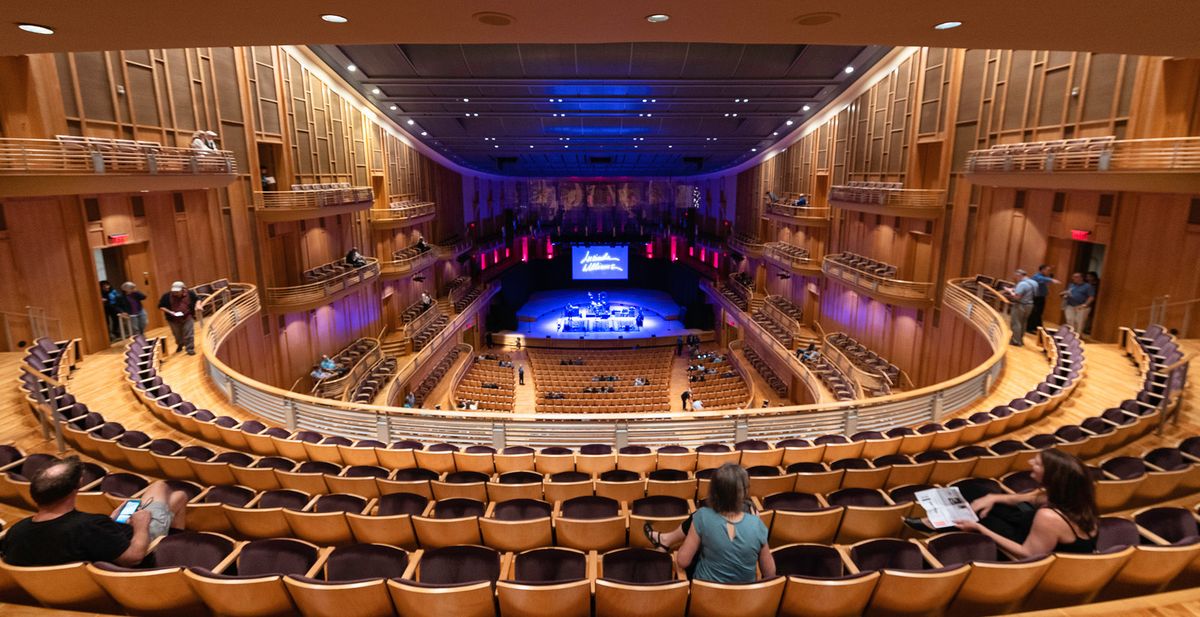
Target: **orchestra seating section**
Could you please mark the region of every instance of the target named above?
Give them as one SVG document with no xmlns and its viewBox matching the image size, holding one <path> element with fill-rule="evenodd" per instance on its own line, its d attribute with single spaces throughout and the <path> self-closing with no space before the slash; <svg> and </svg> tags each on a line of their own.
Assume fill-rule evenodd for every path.
<svg viewBox="0 0 1200 617">
<path fill-rule="evenodd" d="M 837 401 L 845 401 L 857 399 L 857 385 L 829 360 L 827 356 L 819 353 L 816 357 L 802 360 L 811 372 L 815 374 L 832 394 Z"/>
<path fill-rule="evenodd" d="M 688 387 L 693 401 L 701 401 L 704 409 L 726 409 L 743 408 L 748 405 L 750 393 L 742 376 L 734 368 L 726 355 L 709 352 L 692 356 L 689 360 L 688 376 L 689 380 Z"/>
<path fill-rule="evenodd" d="M 348 264 L 343 258 L 303 271 L 302 278 L 304 284 L 316 283 L 333 279 L 345 274 L 357 270 L 359 267 Z"/>
<path fill-rule="evenodd" d="M 359 382 L 370 370 L 375 364 L 383 359 L 382 353 L 378 339 L 370 338 L 359 338 L 348 345 L 330 358 L 338 366 L 338 372 L 333 377 L 317 380 L 314 384 L 312 391 L 313 395 L 329 398 L 341 398 L 348 386 Z"/>
<path fill-rule="evenodd" d="M 453 307 L 456 313 L 462 312 L 484 292 L 483 286 L 475 285 L 466 290 L 461 296 L 453 301 Z"/>
<path fill-rule="evenodd" d="M 419 384 L 413 391 L 415 399 L 415 406 L 419 408 L 425 406 L 426 400 L 457 359 L 462 350 L 458 346 L 454 346 L 441 356 L 428 375 L 423 378 Z"/>
<path fill-rule="evenodd" d="M 446 328 L 450 321 L 450 317 L 439 310 L 437 316 L 433 319 L 412 337 L 412 344 L 414 352 L 420 351 L 427 345 L 440 333 Z"/>
<path fill-rule="evenodd" d="M 795 338 L 790 331 L 789 325 L 780 322 L 773 313 L 760 309 L 756 309 L 751 314 L 752 319 L 761 326 L 774 338 L 782 344 L 785 348 L 792 349 L 795 345 Z"/>
<path fill-rule="evenodd" d="M 882 278 L 895 279 L 898 273 L 896 266 L 882 262 L 850 252 L 845 252 L 829 256 L 836 262 L 875 275 Z"/>
<path fill-rule="evenodd" d="M 354 387 L 349 400 L 359 403 L 371 403 L 387 383 L 397 374 L 397 358 L 386 356 L 376 363 Z"/>
<path fill-rule="evenodd" d="M 670 347 L 647 349 L 589 351 L 585 350 L 529 350 L 528 354 L 536 389 L 536 412 L 670 412 L 669 390 L 671 365 L 673 357 Z M 638 377 L 648 380 L 648 385 L 633 385 Z"/>
<path fill-rule="evenodd" d="M 898 367 L 880 356 L 845 333 L 837 332 L 827 335 L 826 341 L 845 355 L 855 366 L 864 371 L 881 375 L 886 378 L 893 390 L 901 386 L 901 372 Z"/>
<path fill-rule="evenodd" d="M 514 408 L 514 395 L 516 380 L 515 370 L 511 356 L 507 354 L 494 354 L 488 353 L 474 357 L 466 373 L 455 389 L 455 399 L 458 408 L 466 408 L 493 411 L 513 412 Z"/>
<path fill-rule="evenodd" d="M 753 348 L 749 346 L 743 346 L 743 352 L 751 366 L 766 382 L 771 389 L 781 398 L 787 398 L 789 391 L 789 385 L 781 378 L 777 374 Z"/>
</svg>

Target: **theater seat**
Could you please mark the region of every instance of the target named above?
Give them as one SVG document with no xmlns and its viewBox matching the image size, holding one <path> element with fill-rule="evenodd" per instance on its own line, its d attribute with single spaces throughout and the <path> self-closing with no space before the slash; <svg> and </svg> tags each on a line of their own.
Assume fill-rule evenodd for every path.
<svg viewBox="0 0 1200 617">
<path fill-rule="evenodd" d="M 627 516 L 620 503 L 609 498 L 593 496 L 584 496 L 566 500 L 555 505 L 554 523 L 558 545 L 583 550 L 606 551 L 626 545 Z"/>
<path fill-rule="evenodd" d="M 777 614 L 786 581 L 785 577 L 776 577 L 771 579 L 742 584 L 723 584 L 693 579 L 688 613 L 689 617 L 728 617 L 733 609 L 739 617 L 771 617 Z"/>
<path fill-rule="evenodd" d="M 416 564 L 405 551 L 394 547 L 376 544 L 357 544 L 334 549 L 328 556 L 322 572 L 313 578 L 291 575 L 283 579 L 292 598 L 304 615 L 336 615 L 340 617 L 374 617 L 393 614 L 395 610 L 384 579 L 409 577 Z"/>
<path fill-rule="evenodd" d="M 389 579 L 387 585 L 397 612 L 402 615 L 416 617 L 444 617 L 448 615 L 467 617 L 494 617 L 496 613 L 493 585 L 500 575 L 502 566 L 501 555 L 494 550 L 480 546 L 447 546 L 424 551 L 416 567 L 415 580 Z"/>
<path fill-rule="evenodd" d="M 122 567 L 107 563 L 94 563 L 87 566 L 92 577 L 105 591 L 128 611 L 137 614 L 202 615 L 209 614 L 202 600 L 193 589 L 184 573 L 185 568 L 199 568 L 218 573 L 224 572 L 235 559 L 237 544 L 230 538 L 216 534 L 191 531 L 165 536 L 155 546 L 151 554 L 152 567 L 144 569 Z"/>
<path fill-rule="evenodd" d="M 970 564 L 972 569 L 948 609 L 948 614 L 963 617 L 986 614 L 1002 614 L 1014 611 L 1037 584 L 1052 564 L 1054 557 L 1050 555 L 1012 561 L 999 551 L 994 541 L 980 534 L 959 532 L 950 532 L 929 538 L 926 543 L 930 554 L 946 567 Z"/>
<path fill-rule="evenodd" d="M 590 576 L 592 567 L 586 554 L 577 550 L 555 547 L 528 550 L 515 555 L 509 567 L 508 577 L 496 583 L 501 614 L 506 616 L 525 617 L 589 617 L 591 610 Z"/>
<path fill-rule="evenodd" d="M 880 577 L 878 572 L 857 573 L 836 548 L 817 544 L 792 544 L 772 550 L 778 574 L 787 578 L 778 614 L 787 616 L 850 617 L 862 614 Z"/>
<path fill-rule="evenodd" d="M 1089 603 L 1108 584 L 1135 552 L 1134 545 L 1094 554 L 1080 554 L 1056 553 L 1054 562 L 1024 603 L 1022 610 L 1040 610 Z"/>
<path fill-rule="evenodd" d="M 295 607 L 282 580 L 284 576 L 291 574 L 312 577 L 322 568 L 324 557 L 317 547 L 300 540 L 277 538 L 250 542 L 242 547 L 235 560 L 236 575 L 229 576 L 197 568 L 185 570 L 185 575 L 196 592 L 214 613 L 242 617 L 295 613 Z"/>
<path fill-rule="evenodd" d="M 419 542 L 423 548 L 436 548 L 462 544 L 477 545 L 482 543 L 478 519 L 485 514 L 486 508 L 484 502 L 462 498 L 454 498 L 435 502 L 421 515 L 414 515 L 411 520 Z"/>
<path fill-rule="evenodd" d="M 691 501 L 672 496 L 657 495 L 638 499 L 629 503 L 629 545 L 633 547 L 651 548 L 651 544 L 645 536 L 643 531 L 645 523 L 650 523 L 655 531 L 668 532 L 680 526 L 695 509 Z"/>
<path fill-rule="evenodd" d="M 850 559 L 861 571 L 878 571 L 881 575 L 867 610 L 866 615 L 922 615 L 939 614 L 945 610 L 970 572 L 970 566 L 965 564 L 944 567 L 933 558 L 923 552 L 920 546 L 909 541 L 885 538 L 862 541 L 849 548 Z"/>
<path fill-rule="evenodd" d="M 412 516 L 423 514 L 428 507 L 429 499 L 421 495 L 406 493 L 392 493 L 380 497 L 364 514 L 346 512 L 346 520 L 357 543 L 377 543 L 413 549 L 418 545 L 412 522 Z"/>
<path fill-rule="evenodd" d="M 772 546 L 781 546 L 794 543 L 829 543 L 834 540 L 846 509 L 839 506 L 829 506 L 822 497 L 807 493 L 787 492 L 768 496 L 762 499 L 763 510 L 759 513 L 768 524 L 770 530 L 769 541 Z"/>
<path fill-rule="evenodd" d="M 85 563 L 79 562 L 53 566 L 29 567 L 16 566 L 0 561 L 0 576 L 11 579 L 39 603 L 49 608 L 107 613 L 121 613 L 120 607 L 91 576 Z"/>
<path fill-rule="evenodd" d="M 553 506 L 547 502 L 530 499 L 516 499 L 489 503 L 484 516 L 478 520 L 484 544 L 497 550 L 514 552 L 552 545 L 552 526 Z"/>
</svg>

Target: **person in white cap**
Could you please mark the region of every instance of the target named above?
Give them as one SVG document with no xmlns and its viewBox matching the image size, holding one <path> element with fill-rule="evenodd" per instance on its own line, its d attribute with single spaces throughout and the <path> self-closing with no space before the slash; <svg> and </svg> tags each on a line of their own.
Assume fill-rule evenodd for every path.
<svg viewBox="0 0 1200 617">
<path fill-rule="evenodd" d="M 215 143 L 215 139 L 218 135 L 216 132 L 209 130 L 205 132 L 205 144 L 208 150 L 215 151 L 219 149 Z"/>
<path fill-rule="evenodd" d="M 161 296 L 158 306 L 165 316 L 177 346 L 176 353 L 185 349 L 189 355 L 195 355 L 194 346 L 194 318 L 197 295 L 186 287 L 182 281 L 175 281 L 172 285 L 170 291 Z"/>
<path fill-rule="evenodd" d="M 207 143 L 207 137 L 204 131 L 195 131 L 192 137 L 191 147 L 196 150 L 204 151 L 209 149 Z"/>
</svg>

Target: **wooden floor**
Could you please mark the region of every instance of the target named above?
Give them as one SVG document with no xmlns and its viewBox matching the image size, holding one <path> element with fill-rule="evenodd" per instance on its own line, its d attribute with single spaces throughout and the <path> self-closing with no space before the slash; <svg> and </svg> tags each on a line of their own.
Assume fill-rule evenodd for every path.
<svg viewBox="0 0 1200 617">
<path fill-rule="evenodd" d="M 1080 386 L 1064 405 L 1038 422 L 1003 437 L 1022 438 L 1055 430 L 1058 426 L 1077 423 L 1136 394 L 1142 381 L 1135 367 L 1115 345 L 1089 343 L 1084 345 L 1087 372 Z M 169 428 L 140 406 L 122 377 L 123 349 L 115 346 L 112 350 L 87 356 L 70 379 L 69 387 L 82 403 L 133 430 L 142 430 L 155 437 L 168 437 L 186 445 L 204 442 Z M 11 375 L 10 387 L 0 389 L 0 443 L 13 443 L 27 452 L 55 452 L 54 441 L 44 438 L 15 385 L 21 353 L 0 353 L 0 375 Z M 162 367 L 163 379 L 187 399 L 218 414 L 248 419 L 251 415 L 226 403 L 218 390 L 205 376 L 199 356 L 167 355 Z M 1074 615 L 1183 616 L 1200 616 L 1200 589 L 1152 597 L 1038 613 L 1044 616 Z M 1005 370 L 995 392 L 961 413 L 966 414 L 1000 405 L 1028 391 L 1043 379 L 1050 366 L 1042 351 L 1028 344 L 1025 348 L 1010 348 Z M 1177 444 L 1182 438 L 1200 433 L 1200 419 L 1197 415 L 1197 389 L 1193 386 L 1185 397 L 1178 424 L 1167 424 L 1160 435 L 1151 433 L 1111 455 L 1140 453 L 1157 446 Z M 53 614 L 48 610 L 0 604 L 0 614 L 17 616 Z M 11 522 L 27 516 L 29 512 L 0 503 L 0 518 Z M 533 396 L 530 379 L 524 388 L 518 387 L 518 403 Z M 760 400 L 768 390 L 755 373 L 755 393 Z M 1170 502 L 1191 506 L 1200 500 L 1198 495 Z M 1200 350 L 1200 341 L 1186 341 L 1185 348 Z M 678 392 L 672 387 L 672 402 L 678 400 Z M 674 361 L 686 370 L 686 362 Z M 768 395 L 774 405 L 779 399 Z"/>
</svg>

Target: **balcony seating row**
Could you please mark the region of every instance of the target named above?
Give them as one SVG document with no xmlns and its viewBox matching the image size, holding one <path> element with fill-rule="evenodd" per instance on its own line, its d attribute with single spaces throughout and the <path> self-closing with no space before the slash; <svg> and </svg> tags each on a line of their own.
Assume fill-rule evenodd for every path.
<svg viewBox="0 0 1200 617">
<path fill-rule="evenodd" d="M 350 400 L 360 403 L 371 403 L 386 384 L 396 375 L 397 367 L 397 358 L 386 356 L 372 367 L 365 376 L 354 388 Z"/>
<path fill-rule="evenodd" d="M 827 335 L 826 340 L 840 351 L 858 367 L 865 371 L 877 373 L 883 375 L 894 389 L 901 387 L 901 372 L 899 368 L 885 359 L 869 348 L 863 345 L 845 333 L 838 332 Z"/>
<path fill-rule="evenodd" d="M 846 401 L 858 398 L 858 386 L 852 379 L 848 377 L 823 354 L 819 354 L 803 361 L 810 371 L 816 375 L 833 395 L 836 401 Z"/>
<path fill-rule="evenodd" d="M 434 366 L 430 373 L 424 378 L 413 392 L 415 397 L 415 403 L 418 408 L 425 406 L 427 396 L 433 391 L 457 359 L 460 353 L 460 349 L 456 346 L 450 349 L 443 355 Z"/>
<path fill-rule="evenodd" d="M 844 252 L 836 255 L 830 256 L 835 262 L 863 271 L 870 273 L 883 278 L 897 278 L 898 270 L 896 266 L 853 253 L 849 252 Z"/>
<path fill-rule="evenodd" d="M 775 392 L 778 397 L 786 399 L 790 389 L 788 383 L 783 380 L 763 359 L 754 348 L 747 345 L 743 347 L 743 352 L 751 366 L 766 381 L 768 386 Z"/>
</svg>

